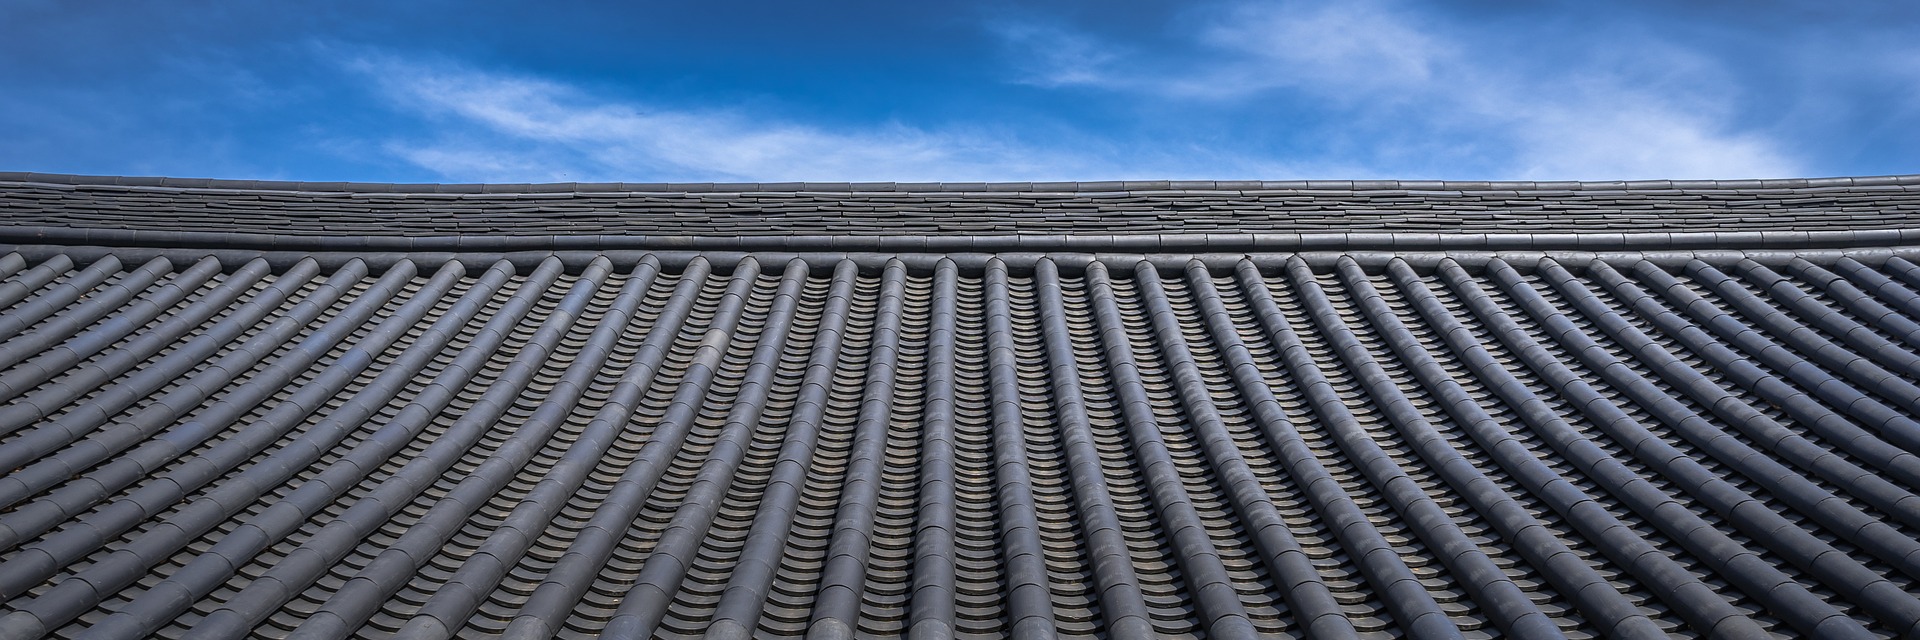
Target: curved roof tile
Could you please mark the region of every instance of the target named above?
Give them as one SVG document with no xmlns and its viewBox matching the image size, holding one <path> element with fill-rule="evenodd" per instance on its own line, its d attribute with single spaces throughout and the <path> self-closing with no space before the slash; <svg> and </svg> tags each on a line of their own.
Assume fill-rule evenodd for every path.
<svg viewBox="0 0 1920 640">
<path fill-rule="evenodd" d="M 574 234 L 562 222 L 650 225 L 736 185 L 652 195 L 523 184 L 469 189 L 476 195 L 395 195 L 414 186 L 282 184 L 1 174 L 0 330 L 0 638 L 477 637 L 1209 637 L 1900 637 L 1920 627 L 1920 264 L 1902 220 L 1914 213 L 1912 177 L 1735 183 L 1096 183 L 1055 185 L 752 185 L 760 230 L 823 230 L 805 242 L 726 241 L 711 214 L 657 235 Z M 1465 233 L 1363 227 L 1363 218 L 1453 206 L 1422 225 L 1534 217 L 1534 224 Z M 1227 201 L 1250 203 L 1221 217 L 1293 230 L 1214 237 L 1177 223 Z M 930 234 L 915 215 L 852 204 L 878 196 L 1000 228 Z M 1050 204 L 1109 207 L 1101 239 L 1069 242 Z M 1543 202 L 1645 226 L 1611 230 L 1539 217 Z M 372 225 L 384 217 L 448 239 L 406 238 Z M 1315 209 L 1345 240 L 1298 232 Z M 595 206 L 641 199 L 653 214 Z M 1038 240 L 987 240 L 992 232 L 1031 232 Z"/>
</svg>

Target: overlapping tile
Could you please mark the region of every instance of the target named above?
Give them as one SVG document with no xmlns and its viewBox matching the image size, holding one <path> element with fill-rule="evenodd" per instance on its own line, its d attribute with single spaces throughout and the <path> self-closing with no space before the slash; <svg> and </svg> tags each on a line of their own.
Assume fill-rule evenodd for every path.
<svg viewBox="0 0 1920 640">
<path fill-rule="evenodd" d="M 1906 637 L 1920 630 L 1920 267 L 1882 246 L 1750 258 L 1733 245 L 1695 258 L 1363 256 L 1310 261 L 1286 255 L 1172 264 L 1140 252 L 924 264 L 629 252 L 516 266 L 426 259 L 268 262 L 41 247 L 0 258 L 0 637 L 118 638 L 325 637 L 1142 637 Z M 43 223 L 193 226 L 200 210 L 243 221 L 242 194 L 270 219 L 297 218 L 295 196 L 328 211 L 314 229 L 379 210 L 545 233 L 566 214 L 602 227 L 710 224 L 547 208 L 597 199 L 645 200 L 680 220 L 695 202 L 777 204 L 756 214 L 821 225 L 1092 224 L 1111 234 L 1154 229 L 1215 192 L 834 191 L 436 195 L 221 191 L 163 186 L 96 188 L 87 198 L 18 205 L 59 187 L 0 185 L 0 207 Z M 1219 223 L 1340 224 L 1292 212 L 1375 200 L 1415 226 L 1525 223 L 1528 207 L 1676 229 L 1834 221 L 1829 205 L 1866 208 L 1854 230 L 1905 219 L 1905 187 L 1807 184 L 1563 189 L 1269 189 L 1231 201 Z M 1144 216 L 1049 218 L 1045 207 L 1135 207 Z M 906 211 L 837 217 L 843 202 Z M 1729 212 L 1763 200 L 1781 211 L 1753 218 Z M 1699 202 L 1703 213 L 1666 219 L 1658 210 Z M 977 212 L 951 221 L 925 203 Z"/>
</svg>

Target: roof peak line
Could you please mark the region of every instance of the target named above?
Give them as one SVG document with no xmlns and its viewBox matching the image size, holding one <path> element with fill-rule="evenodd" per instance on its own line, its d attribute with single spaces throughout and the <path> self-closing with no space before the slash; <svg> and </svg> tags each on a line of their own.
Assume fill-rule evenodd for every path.
<svg viewBox="0 0 1920 640">
<path fill-rule="evenodd" d="M 1440 251 L 1477 250 L 1658 250 L 1740 248 L 1765 249 L 1806 249 L 1920 245 L 1920 228 L 1751 231 L 1557 232 L 1325 232 L 977 235 L 959 234 L 861 235 L 616 235 L 482 234 L 425 236 L 320 235 L 26 226 L 0 226 L 0 244 L 131 247 L 164 246 L 209 249 L 259 249 L 325 251 L 432 252 L 671 250 L 709 251 L 882 252 L 1021 252 L 1082 251 L 1144 253 L 1185 251 L 1254 253 L 1331 250 Z"/>
<path fill-rule="evenodd" d="M 1173 191 L 1317 190 L 1336 191 L 1528 191 L 1551 190 L 1664 190 L 1671 189 L 1738 190 L 1920 185 L 1920 174 L 1846 177 L 1719 180 L 1528 181 L 1384 180 L 1189 181 L 1185 180 L 1022 182 L 788 182 L 766 183 L 628 183 L 624 182 L 508 183 L 400 183 L 287 181 L 141 176 L 116 176 L 0 171 L 0 182 L 99 187 L 356 193 L 433 194 L 803 192 L 1079 193 Z"/>
<path fill-rule="evenodd" d="M 895 261 L 916 272 L 931 272 L 946 261 L 966 273 L 979 273 L 995 260 L 1020 273 L 1034 268 L 1040 260 L 1049 260 L 1075 275 L 1095 261 L 1114 269 L 1130 269 L 1144 262 L 1172 274 L 1197 261 L 1216 273 L 1228 273 L 1244 260 L 1267 272 L 1279 273 L 1291 258 L 1299 258 L 1318 271 L 1329 270 L 1343 260 L 1351 260 L 1366 269 L 1377 270 L 1397 261 L 1425 271 L 1449 261 L 1472 269 L 1500 259 L 1527 273 L 1542 260 L 1552 260 L 1564 266 L 1582 268 L 1596 261 L 1617 263 L 1645 260 L 1663 268 L 1679 268 L 1697 259 L 1712 262 L 1747 260 L 1770 267 L 1784 267 L 1799 259 L 1826 266 L 1846 257 L 1875 267 L 1894 257 L 1920 262 L 1920 246 L 1808 249 L 1542 250 L 1399 251 L 1387 250 L 1314 250 L 1262 252 L 1174 252 L 1150 254 L 1090 251 L 990 253 L 934 253 L 641 250 L 589 251 L 549 250 L 478 252 L 380 252 L 77 246 L 0 244 L 0 258 L 13 253 L 28 263 L 39 263 L 64 255 L 80 269 L 111 256 L 125 265 L 143 264 L 160 257 L 179 267 L 213 258 L 229 273 L 254 260 L 263 260 L 277 274 L 309 259 L 328 272 L 358 261 L 377 274 L 405 261 L 433 268 L 450 262 L 464 265 L 474 277 L 503 260 L 522 273 L 529 273 L 548 260 L 557 260 L 570 273 L 578 274 L 597 261 L 608 260 L 619 269 L 630 269 L 641 261 L 653 260 L 670 269 L 681 269 L 699 259 L 720 267 L 752 258 L 764 267 L 800 261 L 821 276 L 831 272 L 843 262 L 851 262 L 868 275 L 876 274 Z"/>
</svg>

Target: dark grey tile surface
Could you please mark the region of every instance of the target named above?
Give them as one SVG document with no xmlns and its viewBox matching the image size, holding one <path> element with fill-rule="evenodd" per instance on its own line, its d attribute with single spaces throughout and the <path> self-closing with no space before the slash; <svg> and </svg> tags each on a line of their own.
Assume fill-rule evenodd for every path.
<svg viewBox="0 0 1920 640">
<path fill-rule="evenodd" d="M 950 270 L 816 271 L 750 263 L 663 268 L 652 262 L 476 272 L 408 262 L 384 273 L 240 265 L 3 260 L 0 456 L 12 470 L 0 479 L 1 632 L 22 637 L 442 636 L 643 634 L 890 635 L 1234 636 L 1260 634 L 1379 637 L 1428 633 L 1485 636 L 1903 635 L 1920 619 L 1914 586 L 1920 478 L 1920 268 L 1896 258 L 1885 264 L 1696 262 L 1676 270 L 1602 261 L 1575 273 L 1551 263 L 1364 273 L 1358 267 L 1206 270 Z"/>
<path fill-rule="evenodd" d="M 1695 259 L 1453 262 L 1430 252 L 1305 261 L 1279 254 L 1202 265 L 1077 256 L 1003 263 L 794 262 L 623 253 L 476 267 L 427 259 L 269 263 L 93 251 L 0 258 L 0 638 L 873 637 L 1358 637 L 1901 637 L 1920 630 L 1920 266 L 1886 253 L 1815 251 L 1753 262 L 1729 245 Z M 1754 220 L 1820 220 L 1818 189 L 1861 189 L 1861 184 L 1613 185 L 1608 207 L 1694 189 L 1801 201 Z M 1394 198 L 1404 210 L 1439 203 L 1396 184 L 1355 184 L 1329 198 Z M 891 191 L 865 184 L 857 192 L 979 203 L 1019 191 Z M 871 220 L 850 205 L 816 204 L 821 225 Z M 184 182 L 138 196 L 200 203 Z M 1490 185 L 1479 194 L 1542 195 L 1547 186 Z M 1852 217 L 1907 213 L 1888 195 Z M 523 230 L 498 198 L 478 210 Z M 1486 203 L 1488 220 L 1528 213 Z M 1609 185 L 1575 184 L 1550 193 L 1580 195 Z M 748 198 L 710 189 L 677 197 Z"/>
<path fill-rule="evenodd" d="M 1163 182 L 1028 184 L 845 185 L 404 185 L 107 178 L 13 173 L 0 176 L 0 223 L 13 226 L 312 235 L 365 234 L 415 236 L 503 233 L 530 235 L 590 234 L 724 236 L 970 234 L 1040 235 L 1074 233 L 1129 234 L 1215 232 L 1632 232 L 1654 228 L 1678 232 L 1731 231 L 1878 230 L 1920 227 L 1920 177 L 1681 183 L 1406 183 L 1388 182 L 1207 183 L 1213 187 L 1176 189 Z"/>
</svg>

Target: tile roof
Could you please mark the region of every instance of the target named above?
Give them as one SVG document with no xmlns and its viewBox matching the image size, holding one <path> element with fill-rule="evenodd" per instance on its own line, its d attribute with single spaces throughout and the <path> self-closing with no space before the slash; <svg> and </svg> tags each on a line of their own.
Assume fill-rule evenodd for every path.
<svg viewBox="0 0 1920 640">
<path fill-rule="evenodd" d="M 292 236 L 336 235 L 421 237 L 478 234 L 548 235 L 769 236 L 824 235 L 885 236 L 940 234 L 996 235 L 1379 232 L 1479 233 L 1632 232 L 1654 227 L 1670 232 L 1882 230 L 1920 227 L 1920 176 L 1735 182 L 1673 181 L 1590 183 L 1339 182 L 1161 182 L 976 184 L 462 185 L 403 185 L 140 179 L 0 173 L 0 206 L 7 226 L 159 231 L 189 229 Z"/>
<path fill-rule="evenodd" d="M 655 196 L 635 185 L 455 187 L 281 184 L 1 174 L 0 330 L 0 638 L 889 637 L 943 638 L 1892 637 L 1920 635 L 1920 254 L 1905 240 L 1918 180 L 1894 178 L 1707 184 L 965 185 L 708 185 Z M 1307 225 L 1409 220 L 1424 205 L 1444 209 L 1417 229 L 1273 252 L 1194 242 L 1182 219 L 1292 233 Z M 647 238 L 615 249 L 354 244 L 389 233 L 492 230 L 497 238 L 566 237 L 568 215 Z M 858 233 L 974 238 L 966 220 L 1040 237 L 1035 251 L 959 250 L 828 240 Z M 1114 213 L 1072 223 L 1146 239 L 1077 252 L 1044 204 Z M 673 238 L 726 238 L 726 228 L 829 239 L 716 250 Z M 1535 239 L 1507 223 L 1594 194 L 1592 218 L 1534 220 Z M 752 201 L 733 228 L 691 206 L 718 192 Z M 916 203 L 876 215 L 854 204 L 869 195 Z M 565 194 L 522 209 L 495 191 Z"/>
</svg>

